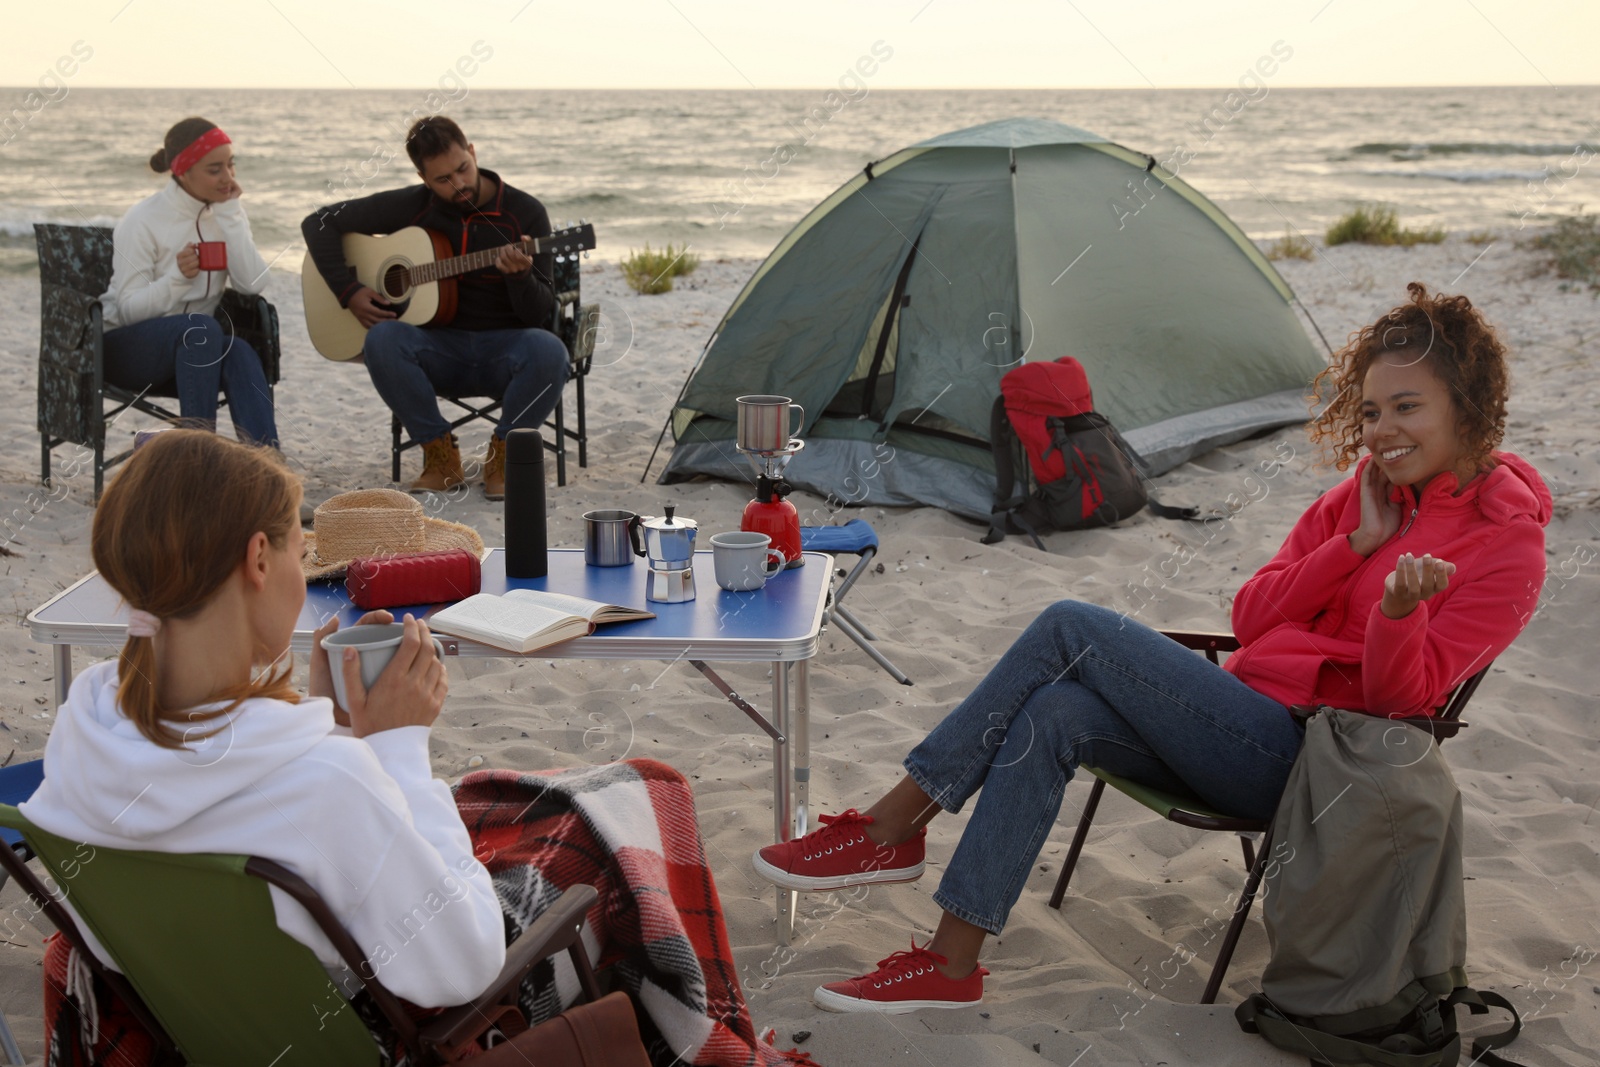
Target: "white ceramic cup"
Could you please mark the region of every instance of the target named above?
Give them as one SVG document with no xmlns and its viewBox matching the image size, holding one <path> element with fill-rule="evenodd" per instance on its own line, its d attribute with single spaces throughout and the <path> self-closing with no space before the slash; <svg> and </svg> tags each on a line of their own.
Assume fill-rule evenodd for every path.
<svg viewBox="0 0 1600 1067">
<path fill-rule="evenodd" d="M 786 567 L 787 559 L 782 551 L 771 547 L 771 536 L 757 532 L 734 531 L 716 534 L 711 539 L 715 577 L 718 585 L 725 590 L 737 592 L 758 590 L 764 587 L 766 580 Z"/>
<path fill-rule="evenodd" d="M 348 704 L 342 665 L 342 655 L 345 648 L 352 647 L 358 650 L 363 687 L 370 690 L 395 654 L 403 638 L 404 624 L 398 622 L 386 624 L 366 624 L 340 629 L 322 640 L 321 645 L 327 654 L 336 703 L 348 711 Z M 443 643 L 435 637 L 433 643 L 436 653 L 442 661 L 445 654 Z"/>
</svg>

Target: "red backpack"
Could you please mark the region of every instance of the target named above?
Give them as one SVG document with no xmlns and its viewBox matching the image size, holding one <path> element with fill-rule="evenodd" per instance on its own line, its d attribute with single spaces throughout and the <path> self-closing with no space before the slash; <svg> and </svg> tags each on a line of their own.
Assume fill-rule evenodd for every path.
<svg viewBox="0 0 1600 1067">
<path fill-rule="evenodd" d="M 997 543 L 1008 533 L 1027 533 L 1043 551 L 1039 533 L 1113 524 L 1146 508 L 1165 518 L 1194 518 L 1197 509 L 1169 507 L 1152 501 L 1144 485 L 1146 465 L 1104 416 L 1093 410 L 1092 392 L 1081 364 L 1070 356 L 1052 362 L 1025 363 L 1004 374 L 991 416 L 991 448 L 996 466 L 997 484 L 990 529 L 982 543 Z"/>
</svg>

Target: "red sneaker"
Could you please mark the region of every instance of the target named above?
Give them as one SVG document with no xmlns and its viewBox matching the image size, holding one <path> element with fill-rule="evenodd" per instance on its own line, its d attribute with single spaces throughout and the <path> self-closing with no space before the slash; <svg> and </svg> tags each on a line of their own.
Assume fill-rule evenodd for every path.
<svg viewBox="0 0 1600 1067">
<path fill-rule="evenodd" d="M 902 1014 L 925 1008 L 959 1008 L 977 1005 L 982 1001 L 983 977 L 990 973 L 979 965 L 964 979 L 954 980 L 944 977 L 936 968 L 948 960 L 924 947 L 918 948 L 913 941 L 911 950 L 897 952 L 879 962 L 877 970 L 864 976 L 819 986 L 814 993 L 814 1002 L 823 1009 L 838 1012 L 875 1012 L 887 1014 Z"/>
<path fill-rule="evenodd" d="M 753 857 L 753 866 L 762 877 L 783 888 L 802 891 L 828 891 L 861 885 L 909 882 L 920 878 L 924 869 L 926 827 L 909 840 L 896 846 L 878 845 L 867 836 L 863 828 L 874 820 L 852 808 L 838 815 L 820 815 L 823 827 L 799 838 L 760 849 Z"/>
</svg>

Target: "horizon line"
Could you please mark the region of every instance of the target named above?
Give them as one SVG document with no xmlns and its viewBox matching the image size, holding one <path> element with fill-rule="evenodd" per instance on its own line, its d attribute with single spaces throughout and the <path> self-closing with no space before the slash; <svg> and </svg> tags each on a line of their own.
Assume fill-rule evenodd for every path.
<svg viewBox="0 0 1600 1067">
<path fill-rule="evenodd" d="M 870 91 L 883 93 L 904 92 L 1090 92 L 1123 91 L 1146 92 L 1215 90 L 1230 91 L 1240 88 L 1237 84 L 1157 86 L 1140 85 L 1090 86 L 960 86 L 881 87 Z M 836 85 L 758 87 L 738 86 L 557 86 L 484 87 L 472 90 L 477 93 L 510 92 L 825 92 L 838 90 Z M 361 92 L 432 91 L 431 86 L 405 85 L 359 87 L 328 85 L 179 86 L 175 85 L 96 85 L 74 87 L 86 91 L 117 91 L 140 90 L 171 91 L 264 91 L 309 90 L 348 93 Z M 1508 83 L 1442 84 L 1282 85 L 1273 88 L 1287 90 L 1454 89 L 1583 89 L 1600 88 L 1600 82 Z M 0 85 L 0 92 L 15 90 L 26 92 L 35 91 L 36 86 L 20 85 L 10 86 Z"/>
</svg>

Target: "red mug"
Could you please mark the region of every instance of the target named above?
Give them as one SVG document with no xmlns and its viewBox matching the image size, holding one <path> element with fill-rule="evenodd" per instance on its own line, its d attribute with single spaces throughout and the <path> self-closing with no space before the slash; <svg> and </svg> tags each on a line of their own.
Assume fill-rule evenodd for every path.
<svg viewBox="0 0 1600 1067">
<path fill-rule="evenodd" d="M 227 247 L 224 241 L 201 241 L 196 244 L 199 260 L 199 270 L 204 271 L 225 271 L 227 267 Z"/>
</svg>

